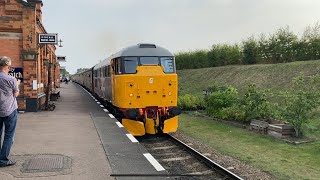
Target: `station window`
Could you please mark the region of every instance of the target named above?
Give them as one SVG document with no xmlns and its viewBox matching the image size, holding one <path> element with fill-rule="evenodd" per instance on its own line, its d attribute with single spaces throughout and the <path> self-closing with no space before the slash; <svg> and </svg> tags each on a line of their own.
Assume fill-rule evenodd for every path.
<svg viewBox="0 0 320 180">
<path fill-rule="evenodd" d="M 160 58 L 161 66 L 165 67 L 164 68 L 164 72 L 167 73 L 174 73 L 175 68 L 174 67 L 174 58 L 172 57 L 162 57 Z"/>
<path fill-rule="evenodd" d="M 138 65 L 138 58 L 136 57 L 125 57 L 123 58 L 124 66 L 124 73 L 128 74 L 132 74 L 136 73 L 136 69 Z"/>
</svg>

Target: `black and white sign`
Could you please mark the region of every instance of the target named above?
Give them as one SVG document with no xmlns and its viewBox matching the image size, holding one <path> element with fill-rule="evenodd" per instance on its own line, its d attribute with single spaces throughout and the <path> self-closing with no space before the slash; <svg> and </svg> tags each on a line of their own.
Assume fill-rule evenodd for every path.
<svg viewBox="0 0 320 180">
<path fill-rule="evenodd" d="M 39 34 L 39 44 L 58 44 L 58 34 Z"/>
<path fill-rule="evenodd" d="M 57 56 L 57 61 L 62 62 L 66 62 L 66 56 Z"/>
</svg>

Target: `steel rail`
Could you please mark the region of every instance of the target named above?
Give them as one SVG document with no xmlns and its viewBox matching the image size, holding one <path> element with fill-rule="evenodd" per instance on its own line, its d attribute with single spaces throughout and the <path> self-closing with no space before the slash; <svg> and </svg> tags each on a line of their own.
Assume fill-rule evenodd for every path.
<svg viewBox="0 0 320 180">
<path fill-rule="evenodd" d="M 238 180 L 242 180 L 244 179 L 230 171 L 217 163 L 205 156 L 198 151 L 191 147 L 175 137 L 171 135 L 167 134 L 168 138 L 172 140 L 180 146 L 184 147 L 188 152 L 194 155 L 195 155 L 195 157 L 201 161 L 202 161 L 207 165 L 212 168 L 222 173 L 228 177 L 228 179 Z"/>
</svg>

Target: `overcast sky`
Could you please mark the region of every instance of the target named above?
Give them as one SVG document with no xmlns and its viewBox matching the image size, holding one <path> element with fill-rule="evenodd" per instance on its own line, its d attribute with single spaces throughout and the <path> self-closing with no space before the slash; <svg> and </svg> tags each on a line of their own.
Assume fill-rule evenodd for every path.
<svg viewBox="0 0 320 180">
<path fill-rule="evenodd" d="M 201 49 L 208 49 L 215 43 L 231 43 L 240 42 L 248 37 L 252 35 L 258 35 L 262 33 L 271 33 L 281 27 L 289 26 L 291 30 L 300 35 L 308 25 L 313 25 L 320 20 L 320 0 L 43 0 L 43 22 L 48 33 L 58 33 L 63 42 L 63 47 L 57 49 L 57 55 L 63 55 L 67 57 L 67 63 L 62 63 L 62 66 L 66 66 L 68 71 L 73 73 L 79 68 L 86 68 L 91 67 L 103 59 L 127 46 L 136 44 L 141 42 L 154 43 L 164 47 L 175 53 L 182 51 Z"/>
</svg>

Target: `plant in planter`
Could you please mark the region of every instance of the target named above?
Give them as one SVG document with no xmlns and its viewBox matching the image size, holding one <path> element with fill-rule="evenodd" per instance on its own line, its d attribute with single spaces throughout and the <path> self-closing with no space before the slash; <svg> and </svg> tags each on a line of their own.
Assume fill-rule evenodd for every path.
<svg viewBox="0 0 320 180">
<path fill-rule="evenodd" d="M 293 127 L 295 131 L 295 137 L 300 137 L 303 135 L 302 126 L 309 118 L 309 113 L 320 105 L 320 93 L 319 88 L 320 80 L 320 76 L 315 76 L 305 77 L 301 75 L 293 79 L 294 85 L 294 91 L 288 91 L 282 94 L 284 101 L 282 109 L 282 118 L 290 123 Z"/>
</svg>

